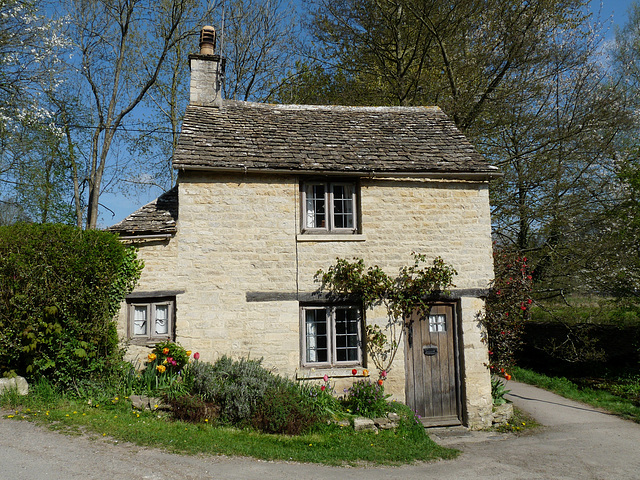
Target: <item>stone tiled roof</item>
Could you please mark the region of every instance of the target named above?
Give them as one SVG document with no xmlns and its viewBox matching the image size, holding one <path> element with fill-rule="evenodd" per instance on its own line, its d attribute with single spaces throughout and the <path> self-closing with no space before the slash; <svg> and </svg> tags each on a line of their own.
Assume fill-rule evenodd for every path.
<svg viewBox="0 0 640 480">
<path fill-rule="evenodd" d="M 167 234 L 175 234 L 178 215 L 178 187 L 176 186 L 163 194 L 153 201 L 145 205 L 130 215 L 120 222 L 108 228 L 107 230 L 125 236 L 137 236 Z"/>
<path fill-rule="evenodd" d="M 249 169 L 285 171 L 399 174 L 421 173 L 490 174 L 497 174 L 497 169 L 489 165 L 448 117 L 437 107 L 357 107 L 284 105 L 226 101 L 223 108 L 205 107 L 190 105 L 186 111 L 179 143 L 173 159 L 174 167 L 181 169 Z"/>
</svg>

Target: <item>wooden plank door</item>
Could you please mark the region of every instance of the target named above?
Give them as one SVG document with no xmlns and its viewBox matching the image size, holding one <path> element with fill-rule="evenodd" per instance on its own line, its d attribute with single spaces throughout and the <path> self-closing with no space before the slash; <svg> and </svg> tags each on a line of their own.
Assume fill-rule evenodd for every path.
<svg viewBox="0 0 640 480">
<path fill-rule="evenodd" d="M 432 306 L 428 316 L 422 317 L 415 313 L 406 321 L 405 344 L 406 392 L 407 404 L 422 417 L 424 425 L 446 425 L 459 424 L 458 391 L 455 344 L 454 311 L 452 304 L 437 304 Z"/>
</svg>

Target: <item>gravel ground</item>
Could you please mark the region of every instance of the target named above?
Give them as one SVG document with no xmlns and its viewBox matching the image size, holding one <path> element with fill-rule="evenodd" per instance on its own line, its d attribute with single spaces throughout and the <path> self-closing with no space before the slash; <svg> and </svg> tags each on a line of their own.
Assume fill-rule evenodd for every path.
<svg viewBox="0 0 640 480">
<path fill-rule="evenodd" d="M 640 425 L 627 421 L 530 386 L 510 382 L 511 398 L 515 405 L 533 415 L 545 427 L 521 436 L 505 435 L 456 429 L 431 431 L 433 438 L 441 444 L 458 448 L 463 452 L 457 459 L 399 467 L 367 468 L 333 467 L 283 462 L 269 462 L 246 458 L 203 456 L 184 456 L 166 453 L 159 450 L 118 443 L 101 437 L 62 435 L 28 422 L 0 418 L 0 480 L 63 480 L 84 479 L 107 480 L 121 479 L 134 480 L 270 479 L 291 478 L 301 480 L 337 477 L 344 479 L 449 479 L 453 480 L 506 479 L 603 479 L 620 480 L 640 478 Z"/>
</svg>

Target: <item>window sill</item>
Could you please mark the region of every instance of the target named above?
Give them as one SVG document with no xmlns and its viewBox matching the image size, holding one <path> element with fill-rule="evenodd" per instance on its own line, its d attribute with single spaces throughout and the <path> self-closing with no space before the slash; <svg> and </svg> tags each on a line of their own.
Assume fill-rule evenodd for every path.
<svg viewBox="0 0 640 480">
<path fill-rule="evenodd" d="M 366 241 L 366 235 L 362 234 L 297 234 L 296 240 L 299 242 L 361 242 Z"/>
<path fill-rule="evenodd" d="M 131 345 L 141 346 L 154 347 L 159 343 L 167 341 L 174 341 L 170 337 L 152 338 L 132 338 L 130 337 L 127 342 Z"/>
<path fill-rule="evenodd" d="M 355 365 L 351 367 L 303 367 L 299 370 L 296 371 L 296 380 L 322 380 L 325 374 L 326 375 L 331 378 L 345 378 L 349 377 L 360 378 L 371 376 L 371 374 L 367 375 L 363 374 L 364 367 L 360 365 Z M 353 375 L 352 370 L 357 369 L 357 374 Z"/>
</svg>

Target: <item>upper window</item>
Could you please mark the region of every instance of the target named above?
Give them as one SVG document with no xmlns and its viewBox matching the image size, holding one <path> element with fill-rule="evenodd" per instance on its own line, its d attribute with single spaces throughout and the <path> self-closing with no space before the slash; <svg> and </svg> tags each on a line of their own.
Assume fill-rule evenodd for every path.
<svg viewBox="0 0 640 480">
<path fill-rule="evenodd" d="M 312 232 L 355 233 L 357 229 L 356 192 L 356 182 L 331 182 L 313 181 L 303 183 L 302 191 L 303 217 L 303 232 Z"/>
<path fill-rule="evenodd" d="M 308 306 L 302 308 L 302 321 L 303 325 L 302 350 L 303 365 L 314 366 L 348 366 L 362 364 L 362 349 L 361 318 L 360 311 L 357 307 L 345 306 Z"/>
<path fill-rule="evenodd" d="M 172 298 L 164 299 L 136 299 L 128 304 L 129 339 L 136 340 L 146 342 L 150 342 L 173 339 L 175 300 Z"/>
</svg>

